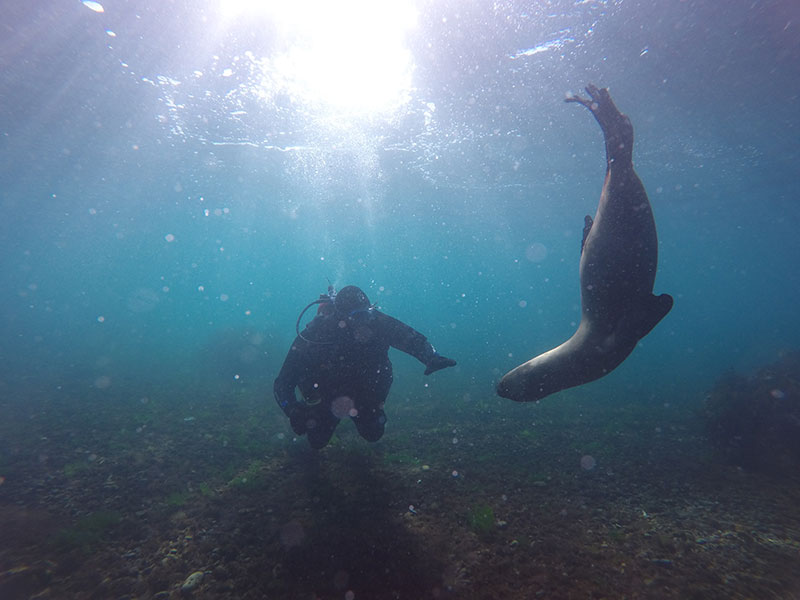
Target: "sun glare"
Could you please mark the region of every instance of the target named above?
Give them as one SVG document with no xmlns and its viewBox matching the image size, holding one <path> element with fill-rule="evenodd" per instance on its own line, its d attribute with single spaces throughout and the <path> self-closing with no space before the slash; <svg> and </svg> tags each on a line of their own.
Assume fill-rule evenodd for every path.
<svg viewBox="0 0 800 600">
<path fill-rule="evenodd" d="M 413 69 L 413 61 L 406 37 L 416 24 L 416 8 L 412 0 L 341 0 L 334 2 L 327 0 L 269 1 L 221 1 L 220 8 L 224 23 L 233 28 L 238 19 L 267 19 L 274 22 L 281 36 L 280 50 L 270 56 L 256 58 L 262 66 L 264 80 L 252 84 L 270 87 L 280 86 L 294 98 L 308 104 L 350 114 L 368 115 L 391 112 L 408 101 Z M 269 96 L 272 90 L 264 90 L 264 96 Z"/>
</svg>

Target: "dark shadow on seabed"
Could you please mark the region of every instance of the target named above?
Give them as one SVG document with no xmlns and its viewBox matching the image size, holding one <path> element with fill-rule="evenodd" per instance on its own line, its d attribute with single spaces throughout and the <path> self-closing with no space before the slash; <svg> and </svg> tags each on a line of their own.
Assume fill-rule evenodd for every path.
<svg viewBox="0 0 800 600">
<path fill-rule="evenodd" d="M 301 525 L 305 538 L 303 543 L 289 550 L 285 562 L 290 588 L 294 592 L 313 591 L 323 597 L 339 597 L 351 589 L 359 591 L 356 596 L 370 598 L 426 598 L 439 587 L 444 566 L 437 557 L 427 552 L 422 541 L 409 531 L 404 522 L 407 507 L 400 496 L 406 493 L 391 477 L 379 471 L 380 456 L 360 440 L 342 455 L 330 460 L 311 450 L 297 452 L 287 463 L 288 468 L 302 473 L 298 482 L 284 488 L 296 498 L 289 498 L 295 507 L 294 522 Z M 285 538 L 285 525 L 280 537 Z"/>
</svg>

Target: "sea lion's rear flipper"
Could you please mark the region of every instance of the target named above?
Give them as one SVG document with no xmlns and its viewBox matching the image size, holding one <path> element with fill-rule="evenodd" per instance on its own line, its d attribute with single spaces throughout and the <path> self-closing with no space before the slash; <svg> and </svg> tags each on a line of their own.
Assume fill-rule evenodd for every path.
<svg viewBox="0 0 800 600">
<path fill-rule="evenodd" d="M 662 294 L 658 296 L 650 294 L 636 311 L 630 316 L 628 325 L 631 329 L 631 333 L 639 340 L 648 334 L 666 315 L 671 309 L 673 305 L 673 298 L 668 294 Z"/>
<path fill-rule="evenodd" d="M 589 215 L 585 215 L 585 222 L 583 230 L 583 235 L 581 245 L 581 254 L 582 254 L 585 243 L 588 236 L 591 230 L 593 223 L 593 218 Z"/>
</svg>

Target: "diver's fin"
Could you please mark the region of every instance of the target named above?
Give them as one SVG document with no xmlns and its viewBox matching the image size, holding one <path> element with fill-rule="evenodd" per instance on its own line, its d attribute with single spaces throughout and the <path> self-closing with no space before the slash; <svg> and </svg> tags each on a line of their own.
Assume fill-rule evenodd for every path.
<svg viewBox="0 0 800 600">
<path fill-rule="evenodd" d="M 593 218 L 589 215 L 585 215 L 585 222 L 583 230 L 583 235 L 581 245 L 581 254 L 582 254 L 585 243 L 593 225 Z"/>
</svg>

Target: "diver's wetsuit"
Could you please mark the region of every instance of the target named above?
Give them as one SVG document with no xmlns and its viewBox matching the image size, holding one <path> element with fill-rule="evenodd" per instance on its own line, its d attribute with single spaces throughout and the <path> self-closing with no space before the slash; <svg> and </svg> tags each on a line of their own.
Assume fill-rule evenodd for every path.
<svg viewBox="0 0 800 600">
<path fill-rule="evenodd" d="M 350 415 L 360 435 L 370 441 L 376 441 L 383 435 L 386 418 L 383 405 L 392 384 L 392 365 L 387 354 L 390 346 L 412 355 L 433 370 L 456 363 L 438 355 L 425 336 L 396 319 L 374 309 L 358 311 L 344 318 L 322 310 L 294 341 L 274 385 L 276 401 L 289 418 L 297 434 L 305 432 L 312 447 L 321 448 L 327 444 L 341 418 Z M 298 402 L 294 388 L 299 388 L 306 402 Z M 431 366 L 442 360 L 452 364 Z"/>
</svg>

